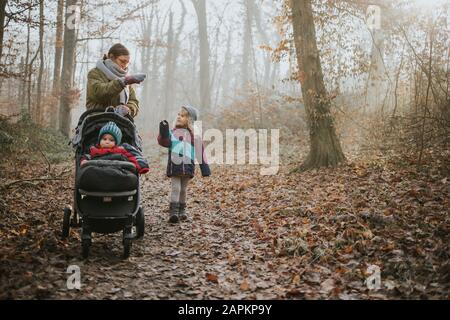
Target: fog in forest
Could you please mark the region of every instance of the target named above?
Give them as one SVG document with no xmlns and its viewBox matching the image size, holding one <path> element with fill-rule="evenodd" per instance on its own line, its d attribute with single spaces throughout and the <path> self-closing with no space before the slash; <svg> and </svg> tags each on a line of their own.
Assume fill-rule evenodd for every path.
<svg viewBox="0 0 450 320">
<path fill-rule="evenodd" d="M 205 113 L 215 113 L 253 95 L 264 96 L 265 102 L 293 98 L 290 102 L 301 108 L 301 102 L 295 102 L 301 95 L 296 76 L 297 64 L 294 45 L 289 39 L 293 29 L 285 24 L 286 14 L 283 1 L 245 0 L 215 1 L 162 0 L 144 1 L 94 1 L 84 0 L 71 3 L 77 10 L 71 9 L 76 21 L 76 48 L 71 90 L 76 99 L 71 105 L 71 124 L 73 128 L 84 109 L 86 92 L 87 73 L 114 43 L 123 43 L 131 52 L 130 72 L 145 72 L 149 78 L 136 88 L 142 108 L 138 123 L 143 131 L 153 127 L 163 118 L 173 118 L 180 106 L 186 104 L 196 105 Z M 403 60 L 403 67 L 399 75 L 401 88 L 407 90 L 408 84 L 405 51 L 410 50 L 392 30 L 391 17 L 400 17 L 399 23 L 421 23 L 408 21 L 415 14 L 437 20 L 442 13 L 448 19 L 448 3 L 444 1 L 412 1 L 380 2 L 382 9 L 376 19 L 370 15 L 365 1 L 317 1 L 314 8 L 317 15 L 316 26 L 322 65 L 327 89 L 345 101 L 349 96 L 365 97 L 356 103 L 353 98 L 349 99 L 356 109 L 378 109 L 383 101 L 393 108 L 393 86 L 399 65 Z M 3 74 L 13 76 L 12 81 L 1 80 L 2 98 L 10 102 L 2 106 L 2 113 L 11 115 L 36 106 L 39 64 L 43 64 L 41 91 L 44 100 L 40 112 L 45 114 L 42 121 L 47 122 L 59 103 L 50 97 L 55 72 L 55 44 L 57 40 L 57 8 L 63 1 L 48 1 L 44 3 L 43 61 L 39 61 L 39 1 L 9 1 L 8 5 L 2 57 Z M 427 30 L 418 31 L 411 28 L 405 28 L 411 43 L 424 47 L 427 43 L 419 40 Z M 381 27 L 373 28 L 367 22 L 381 20 Z M 28 63 L 32 69 L 26 80 L 23 70 Z M 206 35 L 205 40 L 199 36 L 203 28 Z M 202 82 L 208 87 L 201 92 Z M 31 91 L 26 88 L 31 80 Z"/>
<path fill-rule="evenodd" d="M 450 195 L 450 1 L 444 0 L 65 0 L 0 0 L 0 243 L 0 299 L 225 299 L 237 300 L 344 299 L 449 299 Z M 78 290 L 66 287 L 67 266 L 82 273 Z M 203 131 L 193 125 L 197 107 Z M 82 114 L 86 126 L 76 126 Z M 113 47 L 117 54 L 103 59 Z M 142 140 L 135 134 L 136 124 Z"/>
</svg>

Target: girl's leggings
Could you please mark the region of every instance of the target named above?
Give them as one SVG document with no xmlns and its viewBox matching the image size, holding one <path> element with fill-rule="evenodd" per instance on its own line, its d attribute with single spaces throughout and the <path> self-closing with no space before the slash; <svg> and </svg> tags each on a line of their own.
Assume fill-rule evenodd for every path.
<svg viewBox="0 0 450 320">
<path fill-rule="evenodd" d="M 171 189 L 170 202 L 173 203 L 186 203 L 186 198 L 187 188 L 188 182 L 189 184 L 190 177 L 172 177 L 171 180 Z"/>
</svg>

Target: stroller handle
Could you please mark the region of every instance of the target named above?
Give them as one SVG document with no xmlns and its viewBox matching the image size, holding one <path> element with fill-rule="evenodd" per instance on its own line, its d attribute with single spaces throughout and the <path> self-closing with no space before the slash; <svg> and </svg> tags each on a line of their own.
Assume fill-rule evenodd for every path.
<svg viewBox="0 0 450 320">
<path fill-rule="evenodd" d="M 80 116 L 77 126 L 81 125 L 81 124 L 86 117 L 94 113 L 107 113 L 105 112 L 114 113 L 115 111 L 115 110 L 113 106 L 109 106 L 105 109 L 98 109 L 100 108 L 95 109 L 91 109 L 87 110 Z M 128 114 L 124 116 L 121 116 L 125 118 L 133 123 L 134 123 L 134 120 L 132 116 Z"/>
<path fill-rule="evenodd" d="M 116 111 L 115 107 L 113 106 L 108 106 L 105 110 L 105 112 L 111 112 L 115 113 Z M 134 121 L 133 116 L 132 118 L 130 114 L 124 114 L 126 115 L 120 114 L 121 116 L 126 118 L 132 122 L 134 123 Z"/>
</svg>

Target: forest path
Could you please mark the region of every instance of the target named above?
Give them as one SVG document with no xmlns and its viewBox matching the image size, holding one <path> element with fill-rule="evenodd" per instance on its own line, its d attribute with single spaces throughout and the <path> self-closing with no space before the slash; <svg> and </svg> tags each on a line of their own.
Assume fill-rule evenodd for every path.
<svg viewBox="0 0 450 320">
<path fill-rule="evenodd" d="M 189 221 L 176 224 L 168 224 L 168 192 L 170 188 L 170 181 L 165 175 L 163 170 L 153 170 L 142 179 L 142 203 L 146 219 L 146 231 L 144 239 L 133 242 L 131 257 L 125 261 L 121 259 L 122 249 L 120 233 L 112 235 L 94 235 L 89 259 L 85 261 L 76 258 L 69 263 L 80 266 L 82 277 L 82 290 L 67 290 L 63 287 L 55 292 L 52 298 L 165 299 L 268 299 L 283 298 L 285 294 L 283 287 L 292 283 L 292 277 L 277 270 L 274 265 L 270 248 L 271 242 L 260 238 L 254 226 L 260 213 L 249 201 L 247 208 L 239 207 L 239 198 L 246 198 L 246 187 L 238 185 L 239 191 L 228 193 L 223 184 L 226 175 L 235 174 L 232 169 L 214 171 L 214 176 L 204 179 L 197 176 L 188 189 L 188 205 Z M 77 234 L 69 240 L 68 250 L 79 257 L 80 245 Z M 249 184 L 250 178 L 243 176 L 241 171 L 237 179 Z M 217 202 L 217 196 L 223 200 Z"/>
<path fill-rule="evenodd" d="M 165 176 L 165 165 L 163 160 L 159 165 L 153 163 L 151 172 L 142 177 L 142 205 L 145 211 L 146 229 L 144 239 L 133 242 L 130 259 L 122 260 L 121 233 L 102 235 L 94 234 L 89 260 L 82 260 L 79 229 L 72 229 L 69 239 L 61 241 L 62 207 L 72 202 L 73 170 L 71 162 L 52 167 L 52 174 L 62 180 L 38 181 L 14 184 L 2 191 L 0 199 L 0 242 L 0 298 L 31 299 L 281 299 L 345 299 L 426 298 L 447 299 L 449 290 L 448 265 L 450 239 L 448 210 L 450 189 L 448 179 L 433 171 L 425 172 L 370 164 L 352 163 L 333 168 L 291 174 L 292 165 L 283 165 L 277 175 L 261 176 L 257 166 L 212 166 L 213 175 L 207 178 L 195 177 L 188 188 L 188 203 L 189 221 L 173 225 L 168 223 L 168 195 L 171 181 Z M 35 164 L 3 166 L 0 184 L 18 179 L 26 179 L 48 175 L 46 166 Z M 365 284 L 370 266 L 380 267 L 382 290 L 369 290 Z M 69 290 L 66 283 L 69 276 L 66 269 L 72 265 L 80 266 L 81 290 Z"/>
</svg>

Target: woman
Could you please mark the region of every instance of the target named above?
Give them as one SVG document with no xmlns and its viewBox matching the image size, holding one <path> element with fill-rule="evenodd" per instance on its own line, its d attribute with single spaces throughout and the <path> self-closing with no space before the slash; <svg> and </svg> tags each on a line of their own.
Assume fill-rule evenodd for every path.
<svg viewBox="0 0 450 320">
<path fill-rule="evenodd" d="M 115 44 L 110 49 L 107 56 L 106 54 L 102 60 L 98 61 L 96 67 L 88 72 L 87 97 L 86 106 L 88 110 L 95 109 L 104 110 L 110 106 L 116 107 L 116 111 L 123 115 L 130 115 L 135 118 L 139 110 L 139 105 L 134 88 L 130 85 L 141 83 L 145 78 L 145 74 L 136 74 L 132 75 L 128 74 L 128 66 L 130 62 L 130 54 L 128 49 L 121 44 Z"/>
</svg>

